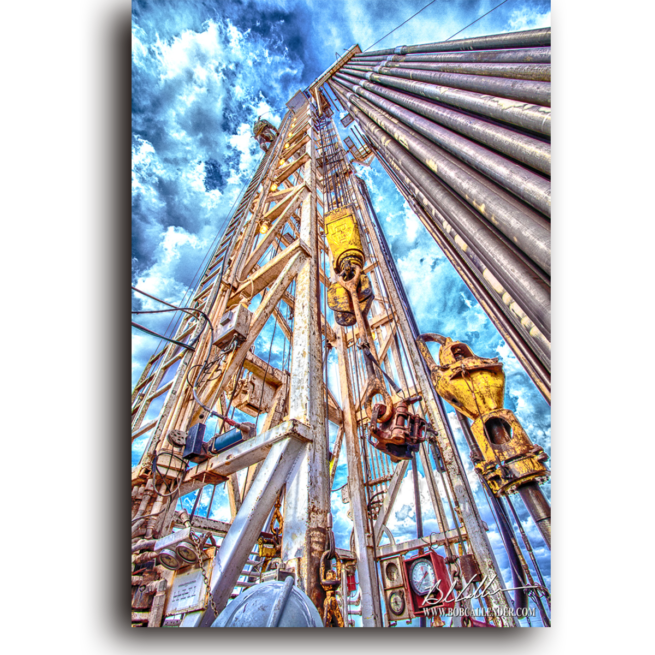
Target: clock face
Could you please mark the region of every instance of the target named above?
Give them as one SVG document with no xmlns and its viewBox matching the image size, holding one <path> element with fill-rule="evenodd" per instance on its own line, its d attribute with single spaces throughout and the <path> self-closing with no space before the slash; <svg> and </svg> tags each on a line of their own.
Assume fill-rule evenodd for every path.
<svg viewBox="0 0 655 655">
<path fill-rule="evenodd" d="M 410 584 L 415 593 L 422 596 L 427 594 L 434 586 L 436 582 L 434 568 L 430 560 L 426 559 L 418 559 L 411 565 L 410 574 Z"/>
<path fill-rule="evenodd" d="M 390 582 L 395 582 L 399 579 L 400 575 L 399 569 L 395 563 L 391 563 L 386 566 L 386 576 Z"/>
<path fill-rule="evenodd" d="M 396 591 L 391 593 L 389 597 L 389 605 L 391 610 L 394 614 L 398 615 L 402 614 L 405 608 L 405 602 L 402 591 Z"/>
</svg>

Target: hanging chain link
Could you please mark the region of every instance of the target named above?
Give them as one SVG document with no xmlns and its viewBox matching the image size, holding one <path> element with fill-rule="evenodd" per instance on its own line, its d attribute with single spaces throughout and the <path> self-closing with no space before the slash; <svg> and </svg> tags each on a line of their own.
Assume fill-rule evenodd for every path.
<svg viewBox="0 0 655 655">
<path fill-rule="evenodd" d="M 334 534 L 331 527 L 331 518 L 330 525 L 328 529 L 326 549 L 323 553 L 320 561 L 319 570 L 321 587 L 327 593 L 323 605 L 323 620 L 325 628 L 332 627 L 337 627 L 341 628 L 345 627 L 345 623 L 336 595 L 336 590 L 340 587 L 342 579 L 342 564 L 336 552 Z M 336 573 L 330 564 L 330 560 L 335 560 L 336 564 Z"/>
<path fill-rule="evenodd" d="M 202 573 L 210 604 L 215 617 L 218 617 L 219 612 L 212 596 L 210 583 L 202 559 L 203 553 L 201 547 L 200 548 L 201 540 L 195 534 L 191 533 L 191 537 L 197 554 L 201 573 Z"/>
</svg>

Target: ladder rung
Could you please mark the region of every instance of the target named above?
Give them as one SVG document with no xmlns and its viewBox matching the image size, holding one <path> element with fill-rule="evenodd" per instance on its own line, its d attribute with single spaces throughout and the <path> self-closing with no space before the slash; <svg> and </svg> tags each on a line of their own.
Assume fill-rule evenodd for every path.
<svg viewBox="0 0 655 655">
<path fill-rule="evenodd" d="M 170 382 L 156 390 L 152 395 L 148 396 L 147 400 L 151 401 L 158 397 L 169 390 L 173 385 L 173 380 L 170 381 Z"/>
<path fill-rule="evenodd" d="M 135 387 L 135 391 L 137 391 L 141 389 L 147 385 L 154 378 L 156 371 L 153 371 L 148 377 L 141 382 Z"/>
<path fill-rule="evenodd" d="M 137 431 L 132 433 L 132 440 L 134 440 L 146 432 L 154 427 L 157 423 L 157 419 L 156 419 L 140 427 Z"/>
<path fill-rule="evenodd" d="M 193 297 L 193 300 L 196 301 L 208 294 L 208 293 L 211 288 L 211 286 L 203 290 L 200 293 Z"/>
</svg>

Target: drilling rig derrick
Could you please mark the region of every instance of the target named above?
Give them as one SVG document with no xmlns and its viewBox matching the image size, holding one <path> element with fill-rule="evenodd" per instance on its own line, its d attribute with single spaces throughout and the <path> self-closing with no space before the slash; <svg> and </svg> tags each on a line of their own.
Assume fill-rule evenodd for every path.
<svg viewBox="0 0 655 655">
<path fill-rule="evenodd" d="M 475 421 L 472 429 L 483 457 L 476 465 L 498 497 L 544 479 L 548 474 L 538 453 L 503 407 L 497 367 L 490 359 L 467 371 L 469 382 L 484 371 L 487 396 L 447 385 L 448 365 L 463 367 L 448 341 L 440 365 L 434 364 L 420 335 L 366 186 L 353 167 L 379 157 L 403 192 L 417 207 L 416 179 L 404 182 L 405 156 L 377 132 L 386 119 L 369 104 L 360 71 L 388 56 L 366 55 L 355 45 L 308 88 L 292 97 L 278 128 L 260 117 L 252 131 L 264 154 L 204 272 L 175 337 L 151 358 L 133 393 L 133 439 L 148 435 L 144 454 L 132 474 L 133 626 L 237 626 L 239 613 L 250 616 L 248 625 L 388 626 L 417 617 L 444 625 L 413 577 L 419 574 L 459 588 L 484 582 L 488 592 L 483 601 L 497 627 L 515 626 L 512 607 L 439 395 Z M 417 538 L 397 543 L 387 524 L 411 463 L 415 497 Z M 341 493 L 353 524 L 349 544 L 336 544 L 330 495 L 342 450 L 349 475 Z M 521 445 L 511 479 L 499 476 L 490 457 L 498 452 L 484 440 L 496 421 Z M 503 313 L 503 325 L 519 340 L 537 378 L 544 380 L 544 329 L 520 329 Z M 342 140 L 333 117 L 339 101 L 361 128 Z M 227 492 L 231 521 L 213 520 L 211 510 L 217 488 Z M 422 534 L 421 503 L 434 514 L 439 528 L 429 536 Z M 166 393 L 157 418 L 146 420 L 151 402 Z M 270 358 L 275 336 L 283 344 L 281 357 Z M 184 497 L 196 498 L 191 512 L 180 509 Z M 268 356 L 255 348 L 258 337 L 269 343 Z M 389 71 L 377 62 L 373 80 Z M 427 488 L 427 501 L 419 495 L 419 478 Z"/>
</svg>

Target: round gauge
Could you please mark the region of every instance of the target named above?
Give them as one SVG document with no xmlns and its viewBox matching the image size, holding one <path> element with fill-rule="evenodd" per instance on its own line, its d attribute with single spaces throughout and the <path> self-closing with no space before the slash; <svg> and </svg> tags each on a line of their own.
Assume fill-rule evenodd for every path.
<svg viewBox="0 0 655 655">
<path fill-rule="evenodd" d="M 410 570 L 410 583 L 412 588 L 415 593 L 422 596 L 425 595 L 432 589 L 436 582 L 434 567 L 429 559 L 418 559 L 412 563 Z"/>
<path fill-rule="evenodd" d="M 404 597 L 402 591 L 395 591 L 389 595 L 389 605 L 392 612 L 397 615 L 401 615 L 404 611 L 405 607 L 405 602 Z"/>
<path fill-rule="evenodd" d="M 186 541 L 182 541 L 176 548 L 176 552 L 179 557 L 186 562 L 191 563 L 197 561 L 198 557 L 195 549 L 193 543 Z"/>
<path fill-rule="evenodd" d="M 159 554 L 159 561 L 161 565 L 170 570 L 177 570 L 181 564 L 173 550 L 167 548 L 162 550 Z"/>
<path fill-rule="evenodd" d="M 395 563 L 389 563 L 386 567 L 385 571 L 387 577 L 390 582 L 395 582 L 399 579 L 400 573 L 398 568 Z"/>
</svg>

